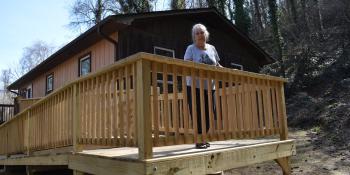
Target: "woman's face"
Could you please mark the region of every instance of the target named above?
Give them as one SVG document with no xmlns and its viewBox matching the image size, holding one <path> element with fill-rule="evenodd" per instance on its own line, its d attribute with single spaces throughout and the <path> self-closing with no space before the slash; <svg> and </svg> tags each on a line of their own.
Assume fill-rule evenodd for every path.
<svg viewBox="0 0 350 175">
<path fill-rule="evenodd" d="M 195 41 L 196 45 L 203 46 L 205 43 L 206 42 L 204 32 L 202 29 L 197 29 L 195 33 Z"/>
</svg>

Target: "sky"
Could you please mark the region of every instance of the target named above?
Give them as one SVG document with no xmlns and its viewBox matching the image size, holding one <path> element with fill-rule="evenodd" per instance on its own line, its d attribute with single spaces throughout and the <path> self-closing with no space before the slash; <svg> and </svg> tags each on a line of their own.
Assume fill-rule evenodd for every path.
<svg viewBox="0 0 350 175">
<path fill-rule="evenodd" d="M 28 0 L 30 1 L 22 0 L 11 0 L 9 1 L 1 1 L 0 4 L 1 9 L 0 14 L 0 70 L 17 66 L 19 60 L 22 56 L 23 48 L 33 45 L 37 41 L 43 41 L 56 47 L 56 49 L 60 48 L 79 35 L 79 31 L 70 29 L 68 25 L 70 21 L 70 16 L 69 12 L 75 0 Z M 163 10 L 168 8 L 169 0 L 157 0 L 153 6 L 157 10 Z"/>
<path fill-rule="evenodd" d="M 70 29 L 68 26 L 70 20 L 69 17 L 69 9 L 72 5 L 74 1 L 72 0 L 32 0 L 28 1 L 24 0 L 11 0 L 9 1 L 1 1 L 0 4 L 1 9 L 0 14 L 0 70 L 11 67 L 15 67 L 21 57 L 23 52 L 23 48 L 30 46 L 35 42 L 40 40 L 56 47 L 61 47 L 76 37 L 79 33 Z"/>
</svg>

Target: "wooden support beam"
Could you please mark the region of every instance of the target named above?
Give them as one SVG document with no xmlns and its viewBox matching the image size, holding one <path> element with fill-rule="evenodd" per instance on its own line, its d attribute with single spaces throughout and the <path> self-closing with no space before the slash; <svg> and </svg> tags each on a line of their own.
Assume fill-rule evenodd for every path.
<svg viewBox="0 0 350 175">
<path fill-rule="evenodd" d="M 157 158 L 146 160 L 147 164 L 146 170 L 146 174 L 152 174 L 156 175 L 167 174 L 208 174 L 224 170 L 241 167 L 272 160 L 278 159 L 295 155 L 295 144 L 293 140 L 287 140 L 283 141 L 280 141 L 269 143 L 258 144 L 225 149 L 194 153 L 186 155 L 174 156 L 170 156 L 161 158 Z"/>
<path fill-rule="evenodd" d="M 54 155 L 52 156 L 47 156 L 23 157 L 13 158 L 1 159 L 0 161 L 0 165 L 23 165 L 64 165 L 68 165 L 68 155 Z"/>
<path fill-rule="evenodd" d="M 80 155 L 76 154 L 78 155 L 72 155 L 69 159 L 69 168 L 74 170 L 96 175 L 126 175 L 124 174 L 133 175 L 138 175 L 145 174 L 145 166 L 143 163 L 135 161 L 126 161 L 109 159 L 93 156 L 84 156 Z"/>
<path fill-rule="evenodd" d="M 280 106 L 282 114 L 281 118 L 280 118 L 282 123 L 281 128 L 280 139 L 283 140 L 287 140 L 288 138 L 288 132 L 287 119 L 286 108 L 285 99 L 284 88 L 284 84 L 283 82 L 279 82 L 280 97 L 277 98 L 280 98 L 281 102 Z"/>
<path fill-rule="evenodd" d="M 289 161 L 289 157 L 282 157 L 284 158 L 275 159 L 275 160 L 282 169 L 283 173 L 283 175 L 289 175 L 291 174 L 291 170 Z"/>
<path fill-rule="evenodd" d="M 150 98 L 151 92 L 150 85 L 151 87 L 150 78 L 150 61 L 141 60 L 137 61 L 136 68 L 136 98 L 135 103 L 136 101 L 137 127 L 137 134 L 138 138 L 137 138 L 139 154 L 139 159 L 142 160 L 152 158 L 153 153 L 152 152 L 152 121 L 150 111 Z"/>
</svg>

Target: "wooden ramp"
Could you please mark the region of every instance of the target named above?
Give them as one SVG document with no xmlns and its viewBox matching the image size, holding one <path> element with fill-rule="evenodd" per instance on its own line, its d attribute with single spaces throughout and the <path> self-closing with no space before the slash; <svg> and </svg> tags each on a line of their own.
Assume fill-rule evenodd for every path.
<svg viewBox="0 0 350 175">
<path fill-rule="evenodd" d="M 76 154 L 68 153 L 53 155 L 21 156 L 19 155 L 0 160 L 0 164 L 5 165 L 19 165 L 36 166 L 41 165 L 54 166 L 67 165 L 70 169 L 75 170 L 75 174 L 86 173 L 98 175 L 115 175 L 136 174 L 134 175 L 151 174 L 159 175 L 168 174 L 209 174 L 215 172 L 249 165 L 272 160 L 282 160 L 295 154 L 295 145 L 294 140 L 289 140 L 281 141 L 274 139 L 267 139 L 247 140 L 231 140 L 211 142 L 211 147 L 207 149 L 195 149 L 193 144 L 175 145 L 171 146 L 157 147 L 153 148 L 153 159 L 140 160 L 138 156 L 138 149 L 134 147 L 114 148 L 105 149 L 85 150 Z"/>
<path fill-rule="evenodd" d="M 144 53 L 137 53 L 99 71 L 77 79 L 58 89 L 31 105 L 0 126 L 0 154 L 7 157 L 0 161 L 0 165 L 50 166 L 66 165 L 76 173 L 82 172 L 94 174 L 205 174 L 275 159 L 282 168 L 285 174 L 290 174 L 288 158 L 295 153 L 294 141 L 288 139 L 288 129 L 284 95 L 284 85 L 286 79 L 243 71 L 217 67 Z M 202 150 L 193 149 L 193 143 L 199 143 L 208 140 L 212 145 L 210 149 Z M 186 82 L 187 77 L 200 82 L 192 81 L 190 86 Z M 214 84 L 216 89 L 208 88 L 207 93 L 205 87 L 213 87 Z M 272 136 L 279 140 L 271 140 Z"/>
</svg>

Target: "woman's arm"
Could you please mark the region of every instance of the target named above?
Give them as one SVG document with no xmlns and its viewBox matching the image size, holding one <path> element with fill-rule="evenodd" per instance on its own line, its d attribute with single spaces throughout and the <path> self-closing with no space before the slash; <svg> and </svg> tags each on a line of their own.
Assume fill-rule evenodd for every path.
<svg viewBox="0 0 350 175">
<path fill-rule="evenodd" d="M 213 45 L 213 49 L 215 54 L 216 64 L 217 62 L 216 66 L 223 67 L 219 62 L 220 60 L 220 58 L 217 51 L 215 47 Z"/>
<path fill-rule="evenodd" d="M 193 61 L 193 56 L 191 46 L 190 48 L 191 45 L 187 47 L 184 57 L 184 60 L 189 61 Z"/>
</svg>

